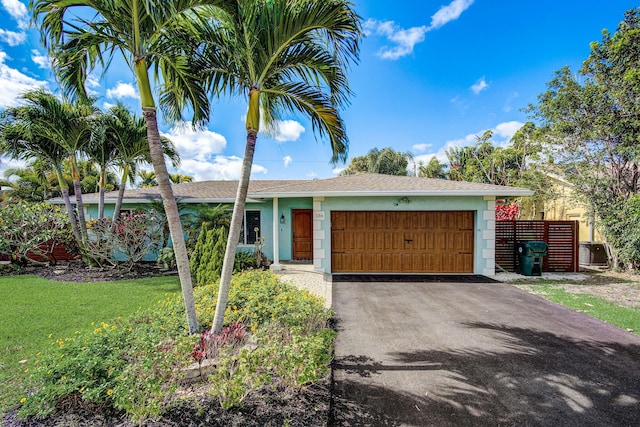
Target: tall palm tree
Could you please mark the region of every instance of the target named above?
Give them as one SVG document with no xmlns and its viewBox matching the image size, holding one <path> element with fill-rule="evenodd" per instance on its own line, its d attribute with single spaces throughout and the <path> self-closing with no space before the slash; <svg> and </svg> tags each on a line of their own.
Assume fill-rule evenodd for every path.
<svg viewBox="0 0 640 427">
<path fill-rule="evenodd" d="M 198 328 L 193 297 L 193 290 L 187 252 L 181 225 L 163 154 L 156 114 L 156 103 L 150 77 L 152 71 L 158 83 L 155 87 L 160 93 L 160 104 L 169 120 L 181 120 L 181 112 L 187 106 L 192 113 L 194 125 L 207 122 L 210 110 L 206 85 L 201 76 L 201 64 L 197 46 L 209 23 L 201 15 L 211 7 L 225 8 L 233 12 L 234 0 L 175 0 L 171 1 L 105 0 L 30 0 L 34 19 L 41 30 L 42 38 L 53 60 L 53 66 L 67 93 L 86 96 L 85 81 L 89 72 L 99 66 L 106 72 L 115 54 L 122 54 L 135 78 L 146 123 L 151 160 L 157 177 L 170 228 L 185 305 L 189 332 L 196 333 Z"/>
<path fill-rule="evenodd" d="M 348 142 L 344 124 L 337 109 L 345 104 L 350 93 L 345 69 L 358 59 L 359 41 L 361 33 L 360 20 L 348 0 L 238 0 L 237 13 L 218 13 L 214 16 L 203 47 L 209 66 L 211 84 L 215 93 L 228 93 L 248 97 L 248 108 L 246 122 L 246 146 L 221 276 L 220 289 L 212 331 L 220 331 L 223 323 L 236 249 L 238 244 L 257 136 L 260 129 L 261 114 L 267 130 L 272 128 L 278 118 L 287 113 L 301 113 L 311 120 L 313 130 L 321 137 L 326 137 L 331 144 L 333 164 L 346 159 Z"/>
<path fill-rule="evenodd" d="M 68 107 L 51 93 L 41 89 L 37 89 L 24 93 L 21 98 L 24 102 L 21 106 L 9 108 L 3 112 L 0 122 L 0 134 L 6 154 L 17 159 L 25 159 L 40 158 L 50 162 L 54 170 L 76 241 L 80 246 L 83 241 L 76 216 L 69 197 L 69 186 L 63 174 L 63 163 L 69 153 L 59 141 L 67 136 L 59 124 L 68 114 Z"/>
<path fill-rule="evenodd" d="M 138 117 L 130 112 L 124 104 L 119 103 L 109 109 L 108 113 L 105 117 L 105 137 L 115 142 L 117 154 L 113 160 L 115 166 L 121 170 L 118 196 L 114 210 L 112 220 L 114 225 L 120 214 L 125 189 L 128 182 L 132 183 L 138 172 L 138 166 L 145 163 L 151 163 L 145 117 Z M 180 157 L 173 143 L 167 138 L 161 136 L 161 143 L 164 154 L 172 163 L 173 167 L 179 167 Z M 150 178 L 155 182 L 155 173 L 149 171 Z"/>
</svg>

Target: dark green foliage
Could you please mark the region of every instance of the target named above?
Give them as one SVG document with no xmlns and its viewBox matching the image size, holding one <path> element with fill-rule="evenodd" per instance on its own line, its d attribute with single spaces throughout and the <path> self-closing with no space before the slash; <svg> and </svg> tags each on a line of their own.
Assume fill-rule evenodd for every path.
<svg viewBox="0 0 640 427">
<path fill-rule="evenodd" d="M 219 279 L 222 268 L 228 233 L 226 229 L 221 227 L 209 230 L 203 226 L 191 257 L 191 262 L 190 266 L 196 285 L 202 285 L 215 282 Z"/>
<path fill-rule="evenodd" d="M 625 17 L 614 34 L 604 31 L 602 41 L 591 43 L 591 53 L 577 74 L 566 67 L 556 72 L 554 78 L 548 83 L 546 92 L 540 95 L 538 105 L 528 107 L 533 116 L 541 122 L 556 164 L 568 181 L 573 184 L 579 197 L 593 212 L 610 246 L 614 267 L 621 261 L 633 268 L 635 255 L 629 254 L 628 230 L 637 228 L 637 222 L 631 228 L 623 226 L 626 220 L 626 201 L 640 192 L 640 104 L 637 99 L 640 89 L 640 9 L 635 8 L 625 12 Z"/>
<path fill-rule="evenodd" d="M 371 149 L 366 155 L 362 156 L 354 157 L 347 168 L 342 171 L 339 175 L 350 175 L 362 173 L 377 173 L 381 174 L 405 176 L 409 174 L 408 167 L 409 161 L 413 159 L 412 153 L 406 152 L 398 152 L 389 147 L 380 150 L 376 148 Z"/>
</svg>

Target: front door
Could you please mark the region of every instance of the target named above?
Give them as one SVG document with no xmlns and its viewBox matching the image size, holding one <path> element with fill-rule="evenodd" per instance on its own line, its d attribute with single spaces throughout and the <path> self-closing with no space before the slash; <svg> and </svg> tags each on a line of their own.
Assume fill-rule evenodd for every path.
<svg viewBox="0 0 640 427">
<path fill-rule="evenodd" d="M 293 209 L 292 214 L 293 240 L 293 259 L 298 260 L 309 260 L 313 259 L 313 232 L 312 209 Z"/>
</svg>

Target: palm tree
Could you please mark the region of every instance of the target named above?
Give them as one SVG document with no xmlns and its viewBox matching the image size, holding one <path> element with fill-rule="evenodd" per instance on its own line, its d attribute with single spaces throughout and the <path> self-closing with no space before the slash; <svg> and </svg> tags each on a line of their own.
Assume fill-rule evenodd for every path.
<svg viewBox="0 0 640 427">
<path fill-rule="evenodd" d="M 114 0 L 31 0 L 31 6 L 35 22 L 39 25 L 44 43 L 53 59 L 53 66 L 67 94 L 86 96 L 85 83 L 87 74 L 99 65 L 105 73 L 116 53 L 121 53 L 135 76 L 146 123 L 150 155 L 167 215 L 184 299 L 189 332 L 196 333 L 198 328 L 193 297 L 193 290 L 187 252 L 181 225 L 166 166 L 157 122 L 156 105 L 150 78 L 150 70 L 155 74 L 161 105 L 168 120 L 181 120 L 181 113 L 187 106 L 193 114 L 193 123 L 200 126 L 208 120 L 210 109 L 206 85 L 201 76 L 202 66 L 197 46 L 209 23 L 202 16 L 207 9 L 218 7 L 233 11 L 236 0 L 184 0 L 162 1 Z"/>
<path fill-rule="evenodd" d="M 69 186 L 63 174 L 63 162 L 68 157 L 68 152 L 60 141 L 65 135 L 59 124 L 67 115 L 69 107 L 52 94 L 41 89 L 37 89 L 23 94 L 21 99 L 25 101 L 21 106 L 9 108 L 3 112 L 0 124 L 0 134 L 3 141 L 3 151 L 13 158 L 27 160 L 35 158 L 45 159 L 51 164 L 56 176 L 76 241 L 80 246 L 83 241 L 76 216 L 69 197 Z"/>
<path fill-rule="evenodd" d="M 139 184 L 138 184 L 140 188 L 146 188 L 158 186 L 158 181 L 157 183 L 156 175 L 154 171 L 141 170 L 136 174 L 141 180 Z"/>
<path fill-rule="evenodd" d="M 135 177 L 138 173 L 138 165 L 145 163 L 150 163 L 149 146 L 147 136 L 146 122 L 144 117 L 138 117 L 132 114 L 125 105 L 119 103 L 109 109 L 108 113 L 105 117 L 106 137 L 115 142 L 117 154 L 113 159 L 114 163 L 121 171 L 118 195 L 112 218 L 113 225 L 119 217 L 127 181 L 133 183 Z M 179 167 L 180 157 L 173 143 L 167 138 L 161 137 L 162 148 L 165 155 L 172 163 L 173 167 Z M 140 171 L 142 179 L 148 178 L 156 184 L 154 172 Z"/>
<path fill-rule="evenodd" d="M 268 131 L 280 116 L 286 113 L 301 113 L 311 120 L 313 130 L 321 137 L 327 137 L 331 145 L 333 163 L 346 160 L 348 141 L 344 124 L 337 109 L 345 104 L 350 93 L 346 76 L 346 66 L 358 59 L 359 41 L 361 33 L 360 20 L 347 0 L 238 0 L 237 13 L 219 13 L 213 17 L 203 48 L 211 71 L 208 77 L 215 93 L 228 93 L 248 97 L 248 108 L 246 122 L 246 146 L 221 276 L 220 289 L 212 330 L 217 332 L 222 328 L 235 255 L 241 227 L 257 136 L 260 129 L 261 114 Z"/>
<path fill-rule="evenodd" d="M 178 173 L 172 173 L 171 175 L 170 173 L 170 178 L 171 182 L 175 184 L 182 183 L 186 183 L 193 182 L 193 177 L 191 176 L 185 175 Z"/>
</svg>

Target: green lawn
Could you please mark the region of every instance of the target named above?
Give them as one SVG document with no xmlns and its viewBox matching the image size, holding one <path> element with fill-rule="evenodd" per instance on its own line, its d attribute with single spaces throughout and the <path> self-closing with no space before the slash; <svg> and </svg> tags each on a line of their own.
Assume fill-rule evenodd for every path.
<svg viewBox="0 0 640 427">
<path fill-rule="evenodd" d="M 124 316 L 144 307 L 148 307 L 169 293 L 177 293 L 180 289 L 178 277 L 168 277 L 110 282 L 82 283 L 69 283 L 52 281 L 34 276 L 0 276 L 0 385 L 0 414 L 16 403 L 21 381 L 29 367 L 32 356 L 56 339 L 73 336 L 76 331 L 92 328 L 91 322 L 109 322 L 120 316 Z"/>
<path fill-rule="evenodd" d="M 568 292 L 562 288 L 553 284 L 543 283 L 535 287 L 535 293 L 551 301 L 601 320 L 625 330 L 640 335 L 640 310 L 628 307 L 619 306 L 602 298 L 585 294 Z"/>
</svg>

